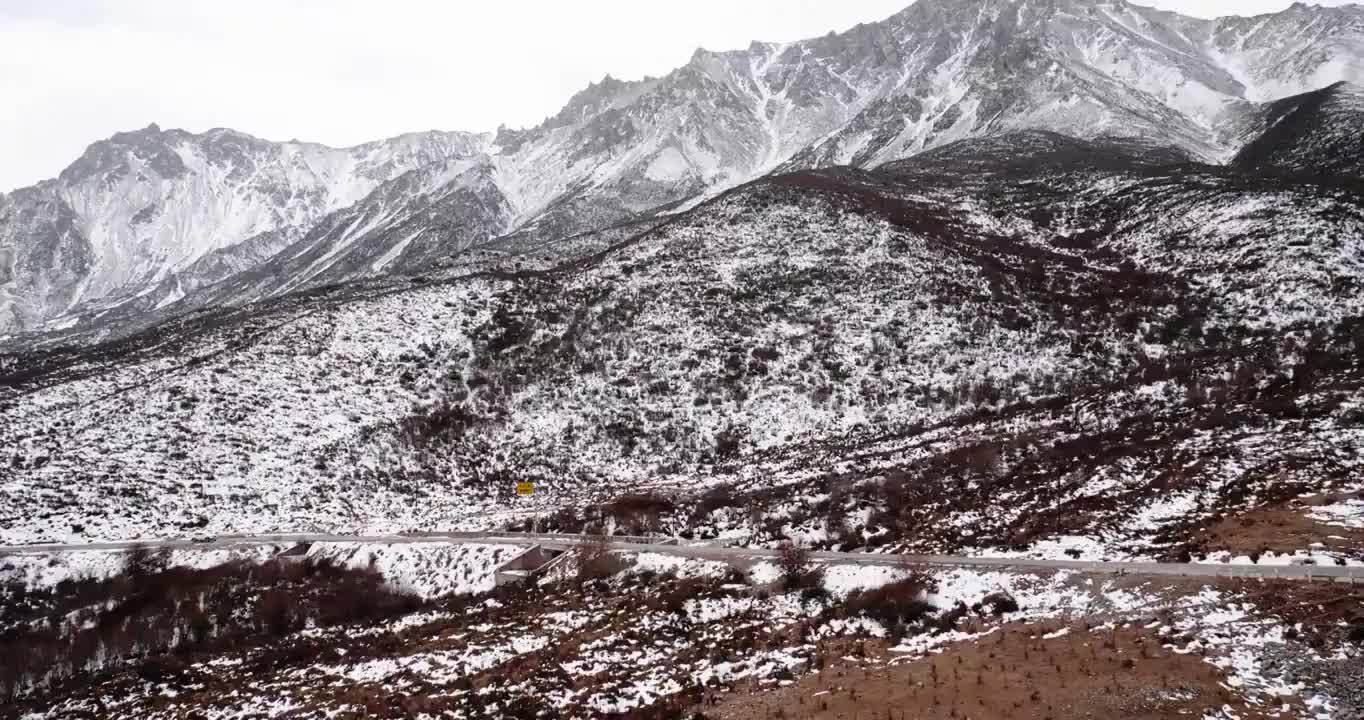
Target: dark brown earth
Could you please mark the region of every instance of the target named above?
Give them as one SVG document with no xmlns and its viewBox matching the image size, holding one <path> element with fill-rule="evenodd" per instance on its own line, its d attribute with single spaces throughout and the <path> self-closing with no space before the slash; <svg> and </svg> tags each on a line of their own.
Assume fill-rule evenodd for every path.
<svg viewBox="0 0 1364 720">
<path fill-rule="evenodd" d="M 1196 654 L 1176 654 L 1149 631 L 1139 628 L 1087 631 L 1083 625 L 1070 626 L 1067 636 L 1043 639 L 1063 626 L 1008 624 L 986 639 L 948 646 L 940 655 L 902 661 L 880 644 L 868 643 L 863 649 L 869 660 L 846 656 L 820 672 L 784 688 L 763 692 L 733 694 L 714 707 L 702 710 L 708 718 L 727 720 L 765 720 L 773 718 L 833 720 L 1047 718 L 1054 720 L 1105 718 L 1160 720 L 1173 717 L 1200 717 L 1207 711 L 1227 705 L 1240 718 L 1296 717 L 1301 707 L 1265 709 L 1228 690 L 1221 672 Z"/>
<path fill-rule="evenodd" d="M 1324 495 L 1250 510 L 1238 517 L 1229 517 L 1208 528 L 1201 541 L 1208 550 L 1223 550 L 1231 552 L 1235 556 L 1269 552 L 1286 554 L 1316 546 L 1319 550 L 1347 557 L 1364 557 L 1364 529 L 1350 528 L 1322 522 L 1308 517 L 1315 507 L 1350 497 L 1349 495 Z"/>
</svg>

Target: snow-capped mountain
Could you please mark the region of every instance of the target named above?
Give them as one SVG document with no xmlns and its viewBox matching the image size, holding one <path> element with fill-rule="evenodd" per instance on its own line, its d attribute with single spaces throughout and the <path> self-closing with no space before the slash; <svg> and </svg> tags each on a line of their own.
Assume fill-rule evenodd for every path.
<svg viewBox="0 0 1364 720">
<path fill-rule="evenodd" d="M 120 134 L 96 144 L 57 178 L 0 198 L 0 329 L 27 328 L 73 312 L 94 312 L 134 299 L 151 308 L 170 304 L 198 286 L 261 264 L 333 211 L 353 205 L 380 186 L 412 170 L 448 160 L 476 156 L 486 145 L 486 137 L 457 133 L 413 134 L 347 149 L 336 149 L 308 143 L 270 143 L 230 130 L 215 130 L 199 135 L 152 126 L 140 131 Z"/>
<path fill-rule="evenodd" d="M 199 307 L 246 302 L 314 286 L 389 273 L 414 273 L 470 251 L 550 250 L 554 241 L 614 224 L 683 208 L 773 171 L 844 165 L 869 168 L 965 138 L 1039 128 L 1077 137 L 1134 136 L 1180 147 L 1196 158 L 1225 163 L 1263 128 L 1266 103 L 1343 82 L 1364 83 L 1364 8 L 1295 6 L 1272 16 L 1199 20 L 1115 0 L 922 0 L 883 22 L 788 45 L 760 43 L 733 52 L 698 51 L 687 64 L 663 77 L 626 82 L 608 77 L 573 97 L 563 110 L 534 129 L 500 129 L 495 135 L 427 134 L 346 150 L 268 143 L 223 130 L 201 136 L 151 129 L 101 142 L 60 178 L 0 199 L 0 331 L 118 328 Z"/>
<path fill-rule="evenodd" d="M 1236 149 L 1225 128 L 1247 104 L 1312 90 L 1340 80 L 1359 82 L 1364 73 L 1364 7 L 1312 8 L 1298 5 L 1280 14 L 1255 18 L 1194 19 L 1117 0 L 981 0 L 977 2 L 919 2 L 881 25 L 863 27 L 843 36 L 813 42 L 814 51 L 832 57 L 847 57 L 850 47 L 873 47 L 888 57 L 890 67 L 848 87 L 857 88 L 856 115 L 792 162 L 792 167 L 835 164 L 876 165 L 960 138 L 1020 129 L 1043 128 L 1074 136 L 1137 135 L 1165 139 L 1211 160 L 1224 160 Z M 868 90 L 870 83 L 890 77 L 894 87 Z M 808 49 L 802 44 L 792 60 Z M 858 77 L 841 71 L 839 78 Z"/>
</svg>

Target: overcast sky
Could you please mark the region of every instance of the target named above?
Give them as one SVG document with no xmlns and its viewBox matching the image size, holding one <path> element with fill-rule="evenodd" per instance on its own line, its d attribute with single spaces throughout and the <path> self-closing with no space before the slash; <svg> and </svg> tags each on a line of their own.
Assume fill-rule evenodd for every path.
<svg viewBox="0 0 1364 720">
<path fill-rule="evenodd" d="M 746 47 L 752 39 L 785 42 L 886 18 L 910 3 L 906 0 L 505 0 L 0 0 L 0 192 L 54 176 L 95 140 L 152 123 L 194 131 L 230 127 L 273 140 L 304 139 L 342 146 L 424 129 L 492 130 L 502 122 L 515 127 L 532 125 L 556 111 L 578 89 L 608 73 L 626 79 L 662 74 L 686 62 L 696 47 L 718 50 Z M 1270 12 L 1286 7 L 1290 0 L 1143 0 L 1149 4 L 1200 16 Z"/>
</svg>

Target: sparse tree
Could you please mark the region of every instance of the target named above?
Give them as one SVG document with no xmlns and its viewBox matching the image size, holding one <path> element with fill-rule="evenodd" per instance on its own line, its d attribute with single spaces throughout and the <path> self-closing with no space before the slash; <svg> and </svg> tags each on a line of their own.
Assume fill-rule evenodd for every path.
<svg viewBox="0 0 1364 720">
<path fill-rule="evenodd" d="M 136 545 L 131 550 L 125 562 L 125 573 L 133 579 L 141 579 L 164 571 L 169 566 L 169 554 L 164 550 L 154 550 L 145 545 Z"/>
<path fill-rule="evenodd" d="M 782 572 L 782 582 L 786 590 L 810 589 L 822 587 L 824 572 L 823 568 L 814 562 L 808 549 L 801 545 L 786 540 L 778 547 L 777 563 Z"/>
</svg>

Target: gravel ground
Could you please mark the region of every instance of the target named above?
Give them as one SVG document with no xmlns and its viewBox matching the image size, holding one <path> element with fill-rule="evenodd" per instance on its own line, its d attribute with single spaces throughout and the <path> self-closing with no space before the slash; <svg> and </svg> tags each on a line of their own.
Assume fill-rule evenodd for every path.
<svg viewBox="0 0 1364 720">
<path fill-rule="evenodd" d="M 1306 684 L 1308 696 L 1313 692 L 1330 697 L 1335 703 L 1336 709 L 1335 720 L 1364 720 L 1364 657 L 1359 656 L 1343 659 L 1323 659 L 1306 656 L 1286 646 L 1270 647 L 1263 660 L 1264 674 L 1268 676 L 1277 672 L 1290 682 Z"/>
</svg>

